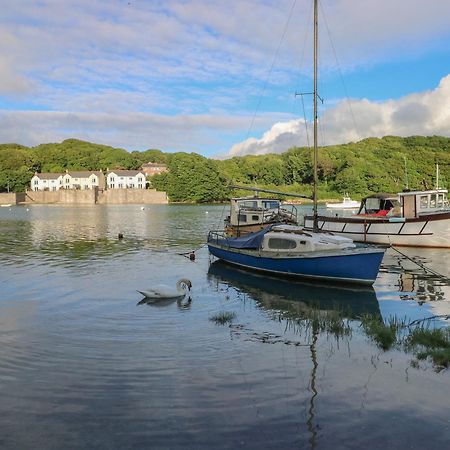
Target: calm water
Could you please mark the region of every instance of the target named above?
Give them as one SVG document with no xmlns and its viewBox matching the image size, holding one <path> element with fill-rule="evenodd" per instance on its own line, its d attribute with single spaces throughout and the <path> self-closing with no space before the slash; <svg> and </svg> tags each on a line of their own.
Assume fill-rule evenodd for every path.
<svg viewBox="0 0 450 450">
<path fill-rule="evenodd" d="M 345 307 L 351 320 L 364 312 L 415 319 L 450 313 L 450 287 L 423 274 L 414 264 L 392 251 L 385 258 L 382 271 L 373 289 L 355 290 L 286 282 L 244 273 L 210 261 L 204 243 L 208 228 L 221 228 L 224 206 L 151 206 L 69 207 L 37 206 L 0 208 L 0 449 L 126 449 L 130 448 L 181 449 L 264 448 L 359 449 L 446 449 L 450 440 L 450 370 L 436 372 L 430 362 L 421 362 L 418 367 L 411 367 L 412 355 L 399 350 L 381 351 L 364 335 L 355 319 L 352 334 L 340 340 L 299 328 L 291 319 L 313 305 L 322 309 Z M 140 304 L 141 296 L 135 291 L 160 283 L 172 285 L 182 276 L 193 280 L 192 301 Z M 444 275 L 450 275 L 450 251 L 405 249 L 405 253 Z M 237 314 L 232 326 L 216 325 L 210 318 L 223 310 Z M 179 254 L 197 249 L 195 263 Z"/>
</svg>

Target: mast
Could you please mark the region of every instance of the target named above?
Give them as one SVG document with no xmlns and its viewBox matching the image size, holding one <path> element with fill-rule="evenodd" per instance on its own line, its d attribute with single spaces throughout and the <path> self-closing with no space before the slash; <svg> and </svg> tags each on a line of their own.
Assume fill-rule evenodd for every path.
<svg viewBox="0 0 450 450">
<path fill-rule="evenodd" d="M 313 94 L 314 100 L 314 148 L 313 169 L 314 173 L 313 192 L 313 227 L 314 231 L 318 231 L 317 195 L 318 173 L 318 156 L 317 127 L 318 123 L 317 98 L 318 94 L 317 89 L 318 49 L 318 0 L 314 0 L 314 90 Z"/>
</svg>

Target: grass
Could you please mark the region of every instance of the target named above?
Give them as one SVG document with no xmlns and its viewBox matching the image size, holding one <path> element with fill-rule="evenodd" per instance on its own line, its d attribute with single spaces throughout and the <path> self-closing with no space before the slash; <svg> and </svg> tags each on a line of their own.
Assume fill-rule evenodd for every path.
<svg viewBox="0 0 450 450">
<path fill-rule="evenodd" d="M 219 325 L 225 325 L 228 323 L 232 323 L 236 316 L 236 312 L 232 312 L 222 311 L 210 317 L 210 320 L 214 322 Z"/>
<path fill-rule="evenodd" d="M 361 320 L 361 324 L 367 336 L 369 336 L 377 345 L 377 346 L 386 351 L 392 347 L 396 343 L 397 339 L 397 333 L 398 327 L 395 322 L 393 322 L 386 324 L 381 318 L 368 315 L 364 315 Z"/>
<path fill-rule="evenodd" d="M 429 323 L 418 325 L 413 327 L 407 323 L 406 319 L 400 320 L 394 316 L 388 319 L 387 323 L 379 318 L 371 316 L 364 316 L 361 321 L 364 332 L 376 343 L 378 347 L 386 351 L 393 347 L 401 348 L 405 351 L 412 352 L 418 360 L 423 360 L 430 359 L 437 370 L 450 367 L 450 328 L 431 328 Z"/>
</svg>

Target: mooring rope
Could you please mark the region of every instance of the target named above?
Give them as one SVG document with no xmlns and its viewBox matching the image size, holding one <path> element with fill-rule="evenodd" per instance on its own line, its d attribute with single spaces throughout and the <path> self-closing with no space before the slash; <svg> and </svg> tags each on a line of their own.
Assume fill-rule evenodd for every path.
<svg viewBox="0 0 450 450">
<path fill-rule="evenodd" d="M 441 279 L 447 283 L 450 283 L 450 278 L 447 276 L 443 275 L 432 269 L 417 261 L 413 258 L 409 256 L 402 252 L 392 245 L 389 247 L 391 248 L 397 252 L 405 258 L 409 260 L 415 264 L 426 272 L 428 272 L 437 277 Z"/>
</svg>

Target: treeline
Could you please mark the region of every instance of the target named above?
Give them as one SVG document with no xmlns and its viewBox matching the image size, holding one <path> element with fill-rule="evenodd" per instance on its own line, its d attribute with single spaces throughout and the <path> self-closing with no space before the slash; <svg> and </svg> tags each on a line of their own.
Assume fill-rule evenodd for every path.
<svg viewBox="0 0 450 450">
<path fill-rule="evenodd" d="M 185 201 L 206 202 L 224 200 L 231 195 L 226 186 L 231 183 L 255 186 L 310 195 L 313 176 L 312 169 L 312 150 L 308 148 L 292 148 L 281 154 L 252 155 L 220 160 L 209 159 L 195 153 L 166 153 L 152 149 L 140 152 L 131 152 L 121 149 L 70 139 L 58 144 L 44 144 L 30 148 L 14 144 L 0 144 L 0 191 L 22 191 L 26 189 L 34 172 L 62 172 L 66 170 L 76 170 L 139 169 L 144 162 L 156 162 L 168 164 L 169 171 L 151 178 L 151 182 L 155 188 L 166 191 L 172 201 Z M 318 168 L 319 187 L 319 198 L 338 198 L 346 191 L 356 198 L 372 192 L 396 192 L 405 188 L 418 189 L 435 186 L 435 163 L 440 165 L 441 185 L 447 187 L 450 180 L 450 138 L 435 136 L 429 137 L 415 136 L 403 138 L 388 136 L 381 139 L 370 138 L 354 143 L 320 148 Z"/>
</svg>

